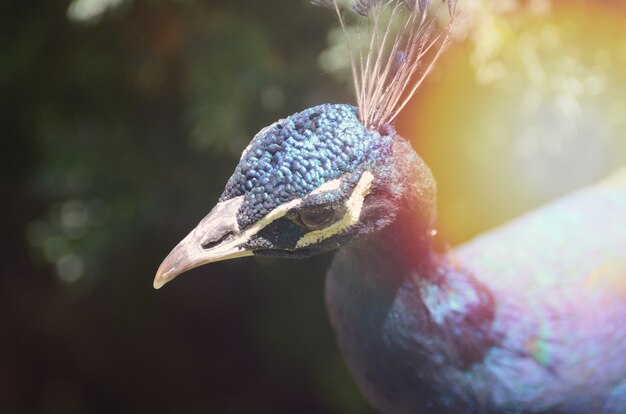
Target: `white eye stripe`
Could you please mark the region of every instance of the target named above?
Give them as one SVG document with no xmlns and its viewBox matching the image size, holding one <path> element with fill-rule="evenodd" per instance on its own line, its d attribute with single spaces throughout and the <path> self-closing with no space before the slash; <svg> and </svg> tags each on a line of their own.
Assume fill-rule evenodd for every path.
<svg viewBox="0 0 626 414">
<path fill-rule="evenodd" d="M 323 229 L 312 231 L 306 234 L 297 241 L 296 248 L 303 247 L 323 240 L 337 233 L 358 221 L 361 211 L 364 199 L 369 192 L 374 176 L 369 171 L 365 171 L 362 175 L 354 189 L 350 197 L 344 204 L 346 212 L 340 220 L 334 222 L 327 227 Z M 259 232 L 273 222 L 285 216 L 289 211 L 302 205 L 303 199 L 295 199 L 276 208 L 256 223 L 241 233 L 241 239 L 247 240 Z M 341 183 L 340 179 L 336 179 L 324 184 L 311 193 L 312 194 L 330 191 L 338 189 Z"/>
<path fill-rule="evenodd" d="M 354 189 L 350 197 L 345 203 L 345 208 L 346 212 L 340 220 L 336 221 L 325 228 L 309 232 L 300 238 L 296 244 L 296 248 L 304 247 L 324 240 L 338 233 L 348 227 L 354 224 L 359 220 L 364 200 L 370 190 L 372 182 L 374 178 L 373 174 L 366 170 L 362 175 Z M 339 180 L 335 180 L 325 184 L 330 184 Z"/>
<path fill-rule="evenodd" d="M 285 204 L 281 205 L 273 210 L 260 220 L 249 228 L 245 230 L 243 234 L 245 234 L 247 239 L 278 219 L 286 215 L 289 210 L 296 208 L 302 204 L 302 199 L 295 199 Z"/>
<path fill-rule="evenodd" d="M 303 201 L 302 198 L 296 199 L 277 207 L 252 226 L 243 232 L 250 237 L 257 233 L 268 225 L 280 218 L 286 215 L 289 211 L 298 207 L 302 204 Z M 341 181 L 338 179 L 323 184 L 311 193 L 313 194 L 335 190 L 340 187 Z"/>
<path fill-rule="evenodd" d="M 313 195 L 321 193 L 328 192 L 339 189 L 341 186 L 341 179 L 337 179 L 330 181 L 326 182 L 312 192 L 310 195 Z"/>
</svg>

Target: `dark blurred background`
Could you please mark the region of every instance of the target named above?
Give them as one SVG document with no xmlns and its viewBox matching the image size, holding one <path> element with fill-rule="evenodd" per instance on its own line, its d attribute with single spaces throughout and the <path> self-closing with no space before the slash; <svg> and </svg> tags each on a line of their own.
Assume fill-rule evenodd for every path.
<svg viewBox="0 0 626 414">
<path fill-rule="evenodd" d="M 333 11 L 312 7 L 307 0 L 5 0 L 0 3 L 0 226 L 0 413 L 370 413 L 341 360 L 323 306 L 323 277 L 332 255 L 297 261 L 245 258 L 195 269 L 158 292 L 152 289 L 152 278 L 163 257 L 214 205 L 245 146 L 258 130 L 289 114 L 323 102 L 354 102 L 345 74 L 346 56 Z M 466 0 L 458 37 L 398 120 L 399 133 L 411 139 L 438 179 L 440 245 L 453 245 L 572 190 L 597 181 L 626 162 L 626 0 Z"/>
<path fill-rule="evenodd" d="M 247 1 L 243 0 L 77 0 L 2 1 L 0 5 L 1 224 L 0 335 L 0 413 L 281 413 L 368 412 L 338 354 L 323 305 L 323 275 L 330 256 L 300 262 L 245 259 L 197 269 L 158 292 L 151 288 L 155 270 L 168 252 L 213 206 L 244 147 L 258 130 L 282 116 L 325 101 L 347 101 L 350 91 L 319 70 L 318 57 L 335 22 L 331 12 L 310 6 L 306 0 Z"/>
</svg>

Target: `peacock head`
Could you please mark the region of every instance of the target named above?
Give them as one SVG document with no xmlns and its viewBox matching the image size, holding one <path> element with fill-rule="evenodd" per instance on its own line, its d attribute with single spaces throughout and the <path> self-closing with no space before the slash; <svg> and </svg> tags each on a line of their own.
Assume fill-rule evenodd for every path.
<svg viewBox="0 0 626 414">
<path fill-rule="evenodd" d="M 428 17 L 430 0 L 354 1 L 351 6 L 357 14 L 376 21 L 387 17 L 388 24 L 376 24 L 363 51 L 348 41 L 358 109 L 348 105 L 322 105 L 308 109 L 272 124 L 258 133 L 244 152 L 218 203 L 190 234 L 177 245 L 160 266 L 153 285 L 158 288 L 186 270 L 211 262 L 250 255 L 268 255 L 288 257 L 305 257 L 331 250 L 375 232 L 393 222 L 400 208 L 399 200 L 408 185 L 419 198 L 416 209 L 424 219 L 424 229 L 429 230 L 432 220 L 431 208 L 434 203 L 434 182 L 430 173 L 406 142 L 396 137 L 392 125 L 395 118 L 411 97 L 447 44 L 452 20 L 442 33 L 435 31 L 435 17 Z M 315 4 L 334 8 L 344 31 L 347 23 L 338 0 L 312 0 Z M 451 17 L 455 15 L 453 0 L 447 0 Z"/>
<path fill-rule="evenodd" d="M 154 284 L 157 289 L 183 272 L 203 264 L 250 255 L 267 255 L 285 257 L 307 257 L 337 248 L 350 241 L 374 232 L 388 224 L 393 217 L 395 209 L 393 183 L 392 153 L 395 134 L 392 128 L 383 128 L 381 132 L 366 128 L 358 118 L 356 108 L 348 105 L 334 105 L 326 104 L 307 109 L 266 127 L 257 134 L 243 153 L 217 204 L 209 213 L 170 253 L 159 268 Z"/>
</svg>

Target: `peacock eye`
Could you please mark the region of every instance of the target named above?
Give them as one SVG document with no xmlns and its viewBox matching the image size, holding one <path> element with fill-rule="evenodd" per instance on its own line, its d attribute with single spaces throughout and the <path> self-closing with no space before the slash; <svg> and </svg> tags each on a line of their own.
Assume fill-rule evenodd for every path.
<svg viewBox="0 0 626 414">
<path fill-rule="evenodd" d="M 300 212 L 297 216 L 293 217 L 295 222 L 302 227 L 309 229 L 319 229 L 324 227 L 330 224 L 337 219 L 337 211 L 333 209 L 328 209 L 323 209 L 307 210 Z"/>
</svg>

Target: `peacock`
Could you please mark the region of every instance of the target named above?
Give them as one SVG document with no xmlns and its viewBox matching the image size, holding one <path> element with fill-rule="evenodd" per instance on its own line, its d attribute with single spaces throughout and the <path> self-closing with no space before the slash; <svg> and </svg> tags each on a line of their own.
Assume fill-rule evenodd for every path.
<svg viewBox="0 0 626 414">
<path fill-rule="evenodd" d="M 443 253 L 433 249 L 436 220 L 436 183 L 430 170 L 408 141 L 396 133 L 393 122 L 450 40 L 451 26 L 459 14 L 453 1 L 432 6 L 428 0 L 355 0 L 351 9 L 372 21 L 371 32 L 350 33 L 345 22 L 347 10 L 334 0 L 317 0 L 312 3 L 334 9 L 346 34 L 357 104 L 322 104 L 281 119 L 258 132 L 247 147 L 214 208 L 168 255 L 157 271 L 153 287 L 158 288 L 189 269 L 212 262 L 253 255 L 302 258 L 338 249 L 326 277 L 326 298 L 332 326 L 349 369 L 366 399 L 382 413 L 626 413 L 626 172 L 626 168 L 592 186 L 577 191 Z M 450 17 L 442 29 L 437 23 L 442 15 Z"/>
</svg>

